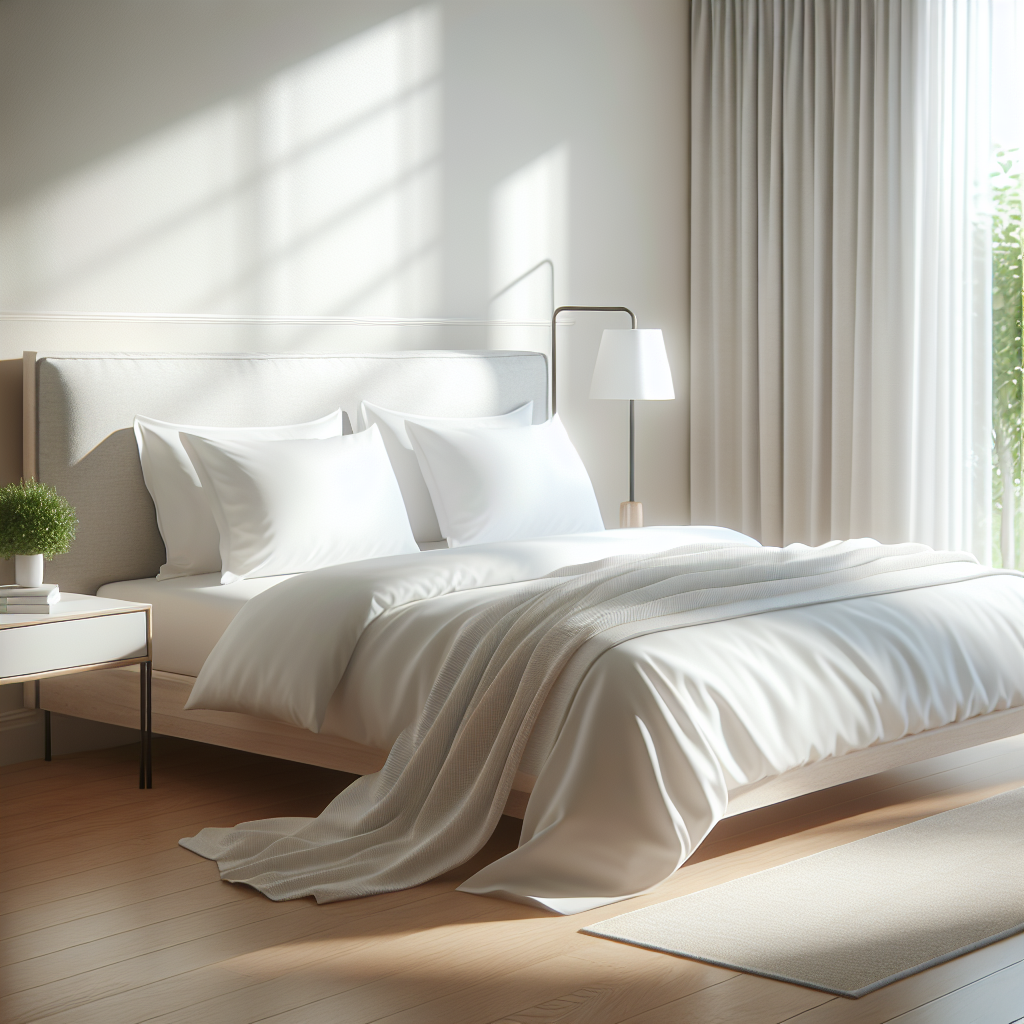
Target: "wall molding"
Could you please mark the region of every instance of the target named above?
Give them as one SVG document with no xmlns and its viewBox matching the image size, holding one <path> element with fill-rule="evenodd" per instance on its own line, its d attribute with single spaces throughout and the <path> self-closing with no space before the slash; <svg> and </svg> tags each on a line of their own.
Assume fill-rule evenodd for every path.
<svg viewBox="0 0 1024 1024">
<path fill-rule="evenodd" d="M 550 320 L 507 320 L 444 318 L 358 317 L 305 315 L 152 313 L 104 311 L 0 311 L 0 321 L 165 323 L 211 325 L 265 325 L 269 326 L 310 325 L 450 327 L 527 327 L 550 328 Z M 574 320 L 560 320 L 559 324 L 573 324 Z"/>
</svg>

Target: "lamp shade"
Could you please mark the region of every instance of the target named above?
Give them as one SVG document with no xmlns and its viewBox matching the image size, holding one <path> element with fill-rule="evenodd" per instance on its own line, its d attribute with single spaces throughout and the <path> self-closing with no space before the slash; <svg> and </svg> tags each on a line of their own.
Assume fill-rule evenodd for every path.
<svg viewBox="0 0 1024 1024">
<path fill-rule="evenodd" d="M 658 329 L 614 329 L 603 332 L 589 395 L 593 399 L 670 400 L 675 397 L 662 331 Z"/>
</svg>

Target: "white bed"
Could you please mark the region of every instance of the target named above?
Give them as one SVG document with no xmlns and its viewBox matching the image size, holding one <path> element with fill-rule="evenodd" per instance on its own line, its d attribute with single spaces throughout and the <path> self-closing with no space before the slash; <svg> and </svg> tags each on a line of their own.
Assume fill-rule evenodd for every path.
<svg viewBox="0 0 1024 1024">
<path fill-rule="evenodd" d="M 189 703 L 196 708 L 235 710 L 396 750 L 378 780 L 350 788 L 316 820 L 292 819 L 208 830 L 182 844 L 219 862 L 223 878 L 250 883 L 275 899 L 311 894 L 324 901 L 412 885 L 461 862 L 487 837 L 474 824 L 497 818 L 509 789 L 509 768 L 536 778 L 519 848 L 464 883 L 463 889 L 571 913 L 643 892 L 674 872 L 726 812 L 731 795 L 804 768 L 971 721 L 1014 712 L 1024 701 L 1024 580 L 1017 574 L 990 575 L 970 559 L 853 543 L 819 549 L 761 549 L 747 538 L 711 528 L 661 528 L 495 544 L 339 566 L 293 578 L 249 602 L 206 663 Z M 602 596 L 596 633 L 576 647 L 591 625 L 576 609 L 583 590 L 561 597 L 573 628 L 558 642 L 562 612 L 534 605 L 594 574 L 601 592 L 627 578 L 625 596 Z M 543 697 L 535 724 L 513 689 L 533 679 Z M 701 595 L 692 609 L 661 593 L 666 580 Z M 490 639 L 503 615 L 502 638 L 528 625 L 513 649 Z M 809 560 L 798 579 L 778 570 L 777 559 Z M 848 573 L 892 561 L 893 569 L 862 578 Z M 299 653 L 281 658 L 275 624 Z M 539 680 L 550 662 L 562 665 L 545 693 Z M 704 603 L 709 587 L 727 594 L 721 607 Z M 544 632 L 535 656 L 530 645 L 536 628 Z M 505 683 L 503 657 L 516 667 Z"/>
<path fill-rule="evenodd" d="M 661 879 L 719 817 L 933 755 L 1020 732 L 1024 716 L 1024 583 L 1019 576 L 972 578 L 921 583 L 927 590 L 855 595 L 812 607 L 759 607 L 757 616 L 619 638 L 562 696 L 547 703 L 507 789 L 504 811 L 526 816 L 523 852 L 473 883 L 468 888 L 567 911 L 619 899 Z M 126 427 L 136 413 L 194 422 L 289 421 L 369 399 L 427 414 L 496 415 L 533 400 L 537 422 L 546 404 L 544 362 L 526 353 L 418 353 L 390 357 L 225 357 L 222 363 L 184 357 L 26 356 L 26 473 L 54 483 L 77 506 L 84 525 L 75 548 L 52 576 L 66 587 L 154 605 L 154 729 L 367 774 L 380 768 L 390 747 L 416 721 L 458 628 L 489 603 L 514 597 L 524 585 L 566 564 L 685 545 L 696 536 L 668 528 L 571 538 L 525 558 L 530 566 L 503 577 L 508 565 L 471 586 L 464 582 L 426 600 L 401 601 L 362 624 L 316 617 L 338 588 L 321 592 L 303 613 L 329 647 L 332 630 L 352 634 L 352 650 L 322 655 L 344 678 L 322 673 L 313 697 L 304 649 L 260 646 L 285 614 L 334 570 L 219 585 L 219 576 L 113 582 L 119 576 L 154 576 L 163 552 Z M 49 679 L 42 688 L 42 707 L 128 725 L 136 715 L 134 681 L 115 672 L 98 675 L 88 687 Z M 576 847 L 616 847 L 594 824 L 614 804 L 613 834 L 633 834 L 640 848 L 657 851 L 643 868 L 619 870 L 615 881 L 599 863 L 557 880 L 573 820 L 581 823 Z M 364 582 L 430 567 L 456 566 L 489 553 L 485 546 L 361 562 Z M 646 725 L 646 758 L 639 749 L 618 758 L 601 754 L 636 741 L 644 730 L 582 742 L 588 710 L 603 722 L 661 721 L 668 731 L 660 740 Z M 672 771 L 703 780 L 681 796 L 664 778 L 640 800 L 632 773 L 638 764 L 647 782 L 667 743 L 692 755 Z M 271 609 L 260 630 L 241 626 Z M 620 715 L 596 713 L 624 700 Z M 695 770 L 703 758 L 715 771 Z"/>
<path fill-rule="evenodd" d="M 478 606 L 480 595 L 468 590 L 433 601 L 429 609 L 403 606 L 378 618 L 356 653 L 352 669 L 330 703 L 319 734 L 349 740 L 384 754 L 421 708 L 437 665 L 423 639 L 439 636 L 443 627 Z M 223 631 L 250 600 L 293 576 L 256 578 L 222 586 L 217 573 L 161 581 L 146 579 L 112 583 L 100 588 L 99 595 L 152 605 L 154 621 L 154 670 L 163 678 L 185 680 L 188 693 Z M 836 746 L 813 757 L 810 751 L 791 765 L 777 759 L 755 767 L 749 764 L 729 781 L 732 814 L 744 809 L 743 794 L 766 779 L 788 774 L 793 796 L 801 790 L 790 769 L 814 764 L 826 785 L 842 776 L 834 774 L 838 759 L 860 750 L 873 756 L 879 766 L 894 763 L 885 759 L 886 741 L 903 738 L 925 740 L 952 722 L 967 723 L 981 715 L 992 726 L 991 713 L 1006 710 L 966 702 L 954 709 L 907 707 L 905 719 L 869 725 L 854 715 L 845 724 L 859 731 L 851 736 L 836 732 Z M 808 665 L 802 683 L 805 688 L 822 673 L 835 675 L 836 665 Z M 762 619 L 749 619 L 745 628 L 752 645 L 764 642 Z M 527 760 L 521 767 L 521 784 L 531 789 L 538 765 Z M 774 613 L 763 620 L 783 629 L 791 613 Z M 921 650 L 910 635 L 907 643 L 919 659 L 934 646 Z M 493 587 L 488 594 L 497 596 L 514 584 Z M 835 608 L 827 607 L 821 613 L 826 620 L 835 615 Z M 986 601 L 965 603 L 968 608 L 983 609 Z M 967 583 L 950 592 L 956 602 Z M 979 733 L 979 741 L 995 737 L 995 732 Z M 731 641 L 726 652 L 733 658 L 738 654 Z M 894 616 L 886 625 L 900 627 L 900 619 Z M 907 598 L 893 598 L 888 605 L 904 603 Z M 378 679 L 388 679 L 388 687 L 377 685 Z M 929 744 L 928 753 L 941 748 Z M 799 619 L 816 613 L 800 613 Z"/>
</svg>

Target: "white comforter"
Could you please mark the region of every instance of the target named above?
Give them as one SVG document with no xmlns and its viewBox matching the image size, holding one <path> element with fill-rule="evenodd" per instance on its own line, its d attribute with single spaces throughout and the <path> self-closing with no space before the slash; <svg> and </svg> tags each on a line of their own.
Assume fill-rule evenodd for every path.
<svg viewBox="0 0 1024 1024">
<path fill-rule="evenodd" d="M 816 548 L 760 549 L 728 532 L 663 529 L 460 549 L 326 570 L 284 583 L 249 604 L 218 644 L 196 686 L 189 706 L 248 711 L 319 729 L 335 685 L 365 693 L 367 678 L 396 679 L 425 709 L 403 732 L 384 771 L 350 786 L 318 819 L 284 819 L 205 831 L 182 844 L 219 862 L 223 878 L 250 883 L 277 900 L 310 893 L 325 901 L 414 884 L 472 855 L 494 827 L 517 767 L 539 774 L 518 850 L 476 874 L 462 888 L 571 912 L 624 898 L 658 883 L 686 859 L 725 809 L 730 789 L 827 756 L 1024 702 L 1024 581 L 1016 574 L 991 575 L 968 556 L 942 555 L 912 545 L 888 550 L 864 541 Z M 658 551 L 704 541 L 661 558 L 620 559 L 537 578 L 563 565 L 630 550 Z"/>
</svg>

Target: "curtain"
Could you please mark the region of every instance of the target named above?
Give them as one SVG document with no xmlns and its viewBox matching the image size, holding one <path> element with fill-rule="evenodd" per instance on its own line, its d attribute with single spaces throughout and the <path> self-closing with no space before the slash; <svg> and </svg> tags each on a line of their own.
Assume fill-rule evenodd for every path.
<svg viewBox="0 0 1024 1024">
<path fill-rule="evenodd" d="M 873 535 L 882 542 L 918 540 L 938 548 L 971 550 L 985 562 L 991 561 L 991 386 L 990 237 L 987 214 L 989 0 L 691 0 L 691 521 L 730 526 L 772 545 Z"/>
</svg>

